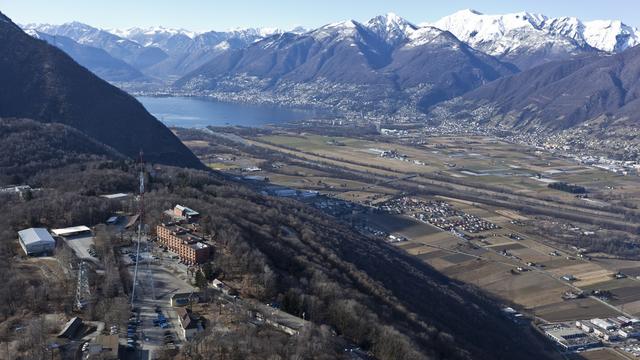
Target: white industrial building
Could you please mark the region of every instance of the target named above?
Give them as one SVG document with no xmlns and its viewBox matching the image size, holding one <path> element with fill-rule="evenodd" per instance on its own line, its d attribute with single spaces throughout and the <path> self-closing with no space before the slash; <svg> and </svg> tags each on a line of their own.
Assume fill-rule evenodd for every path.
<svg viewBox="0 0 640 360">
<path fill-rule="evenodd" d="M 45 228 L 29 228 L 18 232 L 19 242 L 26 255 L 35 255 L 54 252 L 55 246 L 55 241 L 50 234 Z"/>
<path fill-rule="evenodd" d="M 612 330 L 616 328 L 616 324 L 611 321 L 607 319 L 606 319 L 595 318 L 590 320 L 591 323 L 605 330 Z"/>
<path fill-rule="evenodd" d="M 639 323 L 635 323 L 628 326 L 622 328 L 618 330 L 618 333 L 621 337 L 626 338 L 640 338 L 640 325 Z"/>
<path fill-rule="evenodd" d="M 579 329 L 570 328 L 570 327 L 563 324 L 550 324 L 546 325 L 542 325 L 541 328 L 549 338 L 553 339 L 564 351 L 575 351 L 581 349 L 586 349 L 600 346 L 601 344 L 600 340 L 588 335 Z"/>
<path fill-rule="evenodd" d="M 64 228 L 58 229 L 52 229 L 52 233 L 57 236 L 64 237 L 71 237 L 81 235 L 91 235 L 92 233 L 90 228 L 86 226 L 75 226 L 73 227 Z"/>
</svg>

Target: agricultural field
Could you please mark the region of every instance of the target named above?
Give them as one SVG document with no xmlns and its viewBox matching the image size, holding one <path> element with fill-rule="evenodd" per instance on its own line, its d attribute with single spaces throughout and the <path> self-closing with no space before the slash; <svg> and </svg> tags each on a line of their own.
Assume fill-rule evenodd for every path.
<svg viewBox="0 0 640 360">
<path fill-rule="evenodd" d="M 395 143 L 386 138 L 350 138 L 275 131 L 270 133 L 241 137 L 243 143 L 228 144 L 224 164 L 220 169 L 239 176 L 264 176 L 271 185 L 300 190 L 317 191 L 319 195 L 363 206 L 369 210 L 342 215 L 342 219 L 382 234 L 392 235 L 401 239 L 392 241 L 394 245 L 430 265 L 447 276 L 479 287 L 521 311 L 550 322 L 619 315 L 640 316 L 640 284 L 635 277 L 640 275 L 640 261 L 619 259 L 614 255 L 595 252 L 589 256 L 566 239 L 580 239 L 582 233 L 608 234 L 606 227 L 624 232 L 637 226 L 624 213 L 633 214 L 640 201 L 640 183 L 636 176 L 624 176 L 562 158 L 546 152 L 486 137 L 430 137 L 418 144 Z M 419 220 L 416 211 L 408 209 L 393 214 L 379 209 L 393 200 L 406 197 L 427 203 L 444 203 L 469 217 L 495 224 L 495 228 L 472 233 L 463 230 L 449 231 Z M 589 191 L 586 198 L 547 187 L 552 182 L 564 182 L 584 187 Z M 614 297 L 605 300 L 590 295 L 592 290 L 608 290 Z M 582 299 L 562 300 L 567 292 L 585 292 Z M 202 152 L 203 141 L 192 141 L 186 144 Z M 260 171 L 248 173 L 241 170 L 249 164 L 260 167 Z M 613 276 L 620 271 L 629 278 L 616 280 Z M 562 277 L 571 275 L 575 279 L 568 281 Z M 377 238 L 389 241 L 385 235 Z"/>
<path fill-rule="evenodd" d="M 627 360 L 632 358 L 627 355 L 623 355 L 619 352 L 612 349 L 605 348 L 603 349 L 597 349 L 584 352 L 577 354 L 571 355 L 568 359 L 575 360 Z"/>
</svg>

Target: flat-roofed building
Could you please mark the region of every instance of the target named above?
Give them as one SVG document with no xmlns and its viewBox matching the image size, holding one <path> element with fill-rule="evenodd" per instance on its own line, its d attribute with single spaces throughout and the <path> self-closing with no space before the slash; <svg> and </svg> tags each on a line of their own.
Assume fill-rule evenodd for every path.
<svg viewBox="0 0 640 360">
<path fill-rule="evenodd" d="M 640 338 L 640 323 L 636 323 L 623 327 L 618 330 L 618 333 L 621 337 L 626 338 Z"/>
<path fill-rule="evenodd" d="M 197 292 L 189 292 L 187 293 L 178 293 L 171 296 L 170 301 L 170 305 L 173 307 L 179 307 L 199 303 L 201 296 L 201 294 Z"/>
<path fill-rule="evenodd" d="M 115 194 L 111 194 L 99 195 L 103 198 L 105 198 L 111 200 L 121 200 L 126 199 L 131 196 L 129 195 L 131 194 L 123 193 L 113 193 Z"/>
<path fill-rule="evenodd" d="M 119 342 L 118 335 L 106 335 L 100 334 L 96 336 L 96 337 L 94 342 L 90 343 L 89 350 L 88 359 L 113 360 L 118 359 Z"/>
<path fill-rule="evenodd" d="M 165 246 L 170 250 L 176 253 L 182 261 L 190 265 L 203 263 L 209 260 L 212 250 L 210 245 L 206 243 L 204 237 L 196 231 L 196 225 L 184 226 L 174 223 L 164 223 L 156 226 L 156 232 L 159 243 Z"/>
<path fill-rule="evenodd" d="M 31 256 L 31 255 L 48 254 L 53 253 L 55 246 L 55 241 L 49 232 L 44 228 L 28 228 L 30 229 L 25 229 L 18 232 L 18 239 L 19 243 L 26 255 Z"/>
<path fill-rule="evenodd" d="M 198 219 L 200 215 L 198 212 L 190 208 L 178 204 L 174 207 L 173 212 L 174 216 L 181 218 L 189 222 L 192 222 Z"/>
<path fill-rule="evenodd" d="M 52 229 L 53 234 L 57 236 L 64 237 L 70 237 L 84 235 L 92 235 L 91 229 L 88 227 L 83 225 L 81 226 L 77 226 L 65 228 L 56 229 Z"/>
<path fill-rule="evenodd" d="M 580 349 L 585 349 L 601 346 L 601 341 L 593 337 L 588 335 L 579 329 L 566 326 L 562 324 L 549 324 L 541 326 L 541 328 L 549 338 L 553 339 L 562 349 L 569 351 L 574 351 Z"/>
<path fill-rule="evenodd" d="M 611 321 L 608 319 L 595 318 L 590 320 L 591 323 L 603 329 L 607 330 L 611 330 L 616 328 L 616 324 Z"/>
</svg>

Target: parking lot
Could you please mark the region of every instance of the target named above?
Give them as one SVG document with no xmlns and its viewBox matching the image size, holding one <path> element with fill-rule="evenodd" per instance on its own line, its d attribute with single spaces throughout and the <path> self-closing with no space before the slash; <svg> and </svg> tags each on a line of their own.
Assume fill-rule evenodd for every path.
<svg viewBox="0 0 640 360">
<path fill-rule="evenodd" d="M 169 253 L 163 253 L 151 247 L 149 251 L 141 251 L 138 266 L 138 277 L 134 307 L 127 331 L 128 343 L 136 347 L 137 351 L 136 359 L 152 359 L 156 357 L 156 353 L 168 347 L 178 347 L 184 340 L 181 336 L 179 321 L 174 309 L 170 306 L 170 299 L 173 294 L 194 291 L 193 287 L 189 285 L 185 266 L 172 259 Z M 133 249 L 124 249 L 123 257 L 129 266 L 132 276 L 135 268 L 135 248 Z"/>
<path fill-rule="evenodd" d="M 78 258 L 94 262 L 98 261 L 96 257 L 92 255 L 94 243 L 94 239 L 92 235 L 84 235 L 86 236 L 65 237 L 64 240 L 67 245 L 72 249 Z"/>
</svg>

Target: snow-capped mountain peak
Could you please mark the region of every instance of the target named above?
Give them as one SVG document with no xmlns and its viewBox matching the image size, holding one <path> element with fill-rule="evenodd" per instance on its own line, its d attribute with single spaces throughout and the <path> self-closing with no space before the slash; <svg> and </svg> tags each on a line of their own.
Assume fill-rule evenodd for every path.
<svg viewBox="0 0 640 360">
<path fill-rule="evenodd" d="M 394 46 L 410 37 L 411 35 L 418 27 L 405 19 L 393 13 L 389 13 L 377 16 L 371 19 L 366 23 L 366 27 L 390 45 Z"/>
<path fill-rule="evenodd" d="M 431 43 L 441 35 L 443 31 L 437 28 L 430 26 L 422 26 L 410 34 L 409 38 L 409 42 L 405 45 L 408 47 L 415 47 L 425 45 Z"/>
<path fill-rule="evenodd" d="M 640 31 L 636 28 L 625 24 L 618 20 L 597 20 L 584 22 L 584 29 L 583 36 L 586 42 L 592 46 L 601 50 L 609 52 L 621 52 L 640 43 Z"/>
<path fill-rule="evenodd" d="M 328 37 L 339 37 L 341 38 L 354 36 L 357 32 L 358 26 L 362 26 L 357 22 L 353 20 L 346 20 L 327 24 L 309 32 L 310 35 L 319 41 Z"/>
<path fill-rule="evenodd" d="M 553 60 L 567 59 L 579 54 L 600 51 L 611 53 L 622 51 L 637 44 L 640 40 L 639 31 L 616 20 L 583 22 L 575 17 L 565 17 L 551 18 L 541 14 L 523 12 L 495 15 L 486 15 L 474 10 L 466 9 L 447 16 L 430 25 L 450 32 L 467 44 L 481 51 L 514 63 L 523 69 Z"/>
<path fill-rule="evenodd" d="M 497 15 L 486 15 L 474 10 L 466 9 L 445 17 L 430 25 L 449 31 L 472 46 L 496 56 L 500 56 L 516 48 L 554 45 L 591 47 L 606 52 L 618 52 L 635 45 L 640 41 L 640 34 L 637 29 L 627 25 L 617 20 L 600 20 L 584 22 L 574 17 L 565 17 L 551 18 L 544 15 L 525 12 Z"/>
<path fill-rule="evenodd" d="M 179 34 L 184 35 L 192 39 L 200 33 L 188 30 L 180 28 L 181 29 L 162 27 L 164 26 L 157 26 L 155 27 L 144 28 L 136 27 L 125 29 L 112 29 L 106 30 L 112 33 L 121 37 L 130 39 L 137 36 L 146 36 L 150 37 L 155 36 L 163 36 L 167 37 L 177 35 Z"/>
</svg>

